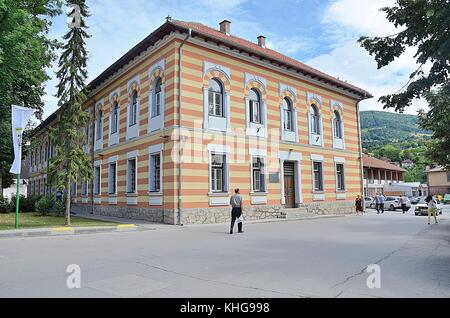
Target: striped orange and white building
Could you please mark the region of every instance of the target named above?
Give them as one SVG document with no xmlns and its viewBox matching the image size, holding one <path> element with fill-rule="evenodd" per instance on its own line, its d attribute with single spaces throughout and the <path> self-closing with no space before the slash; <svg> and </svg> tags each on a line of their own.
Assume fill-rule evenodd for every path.
<svg viewBox="0 0 450 318">
<path fill-rule="evenodd" d="M 267 48 L 263 35 L 255 43 L 233 36 L 230 31 L 230 21 L 223 21 L 217 30 L 201 24 L 167 19 L 165 23 L 132 49 L 89 84 L 90 92 L 85 106 L 91 115 L 85 148 L 92 156 L 95 178 L 91 181 L 78 180 L 73 186 L 75 210 L 91 211 L 96 214 L 142 219 L 173 224 L 227 222 L 230 212 L 229 199 L 234 189 L 239 188 L 244 199 L 245 213 L 248 219 L 279 217 L 287 213 L 352 213 L 356 195 L 363 193 L 358 101 L 372 97 L 370 93 Z M 55 190 L 47 181 L 46 168 L 53 152 L 46 128 L 54 124 L 56 113 L 41 124 L 36 133 L 38 142 L 31 148 L 29 193 L 42 193 Z"/>
</svg>

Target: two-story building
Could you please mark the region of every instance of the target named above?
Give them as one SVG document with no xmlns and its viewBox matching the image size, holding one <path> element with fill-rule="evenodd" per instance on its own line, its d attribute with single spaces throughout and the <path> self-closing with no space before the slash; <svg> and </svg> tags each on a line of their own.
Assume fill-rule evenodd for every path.
<svg viewBox="0 0 450 318">
<path fill-rule="evenodd" d="M 267 48 L 263 35 L 254 43 L 232 35 L 229 21 L 223 21 L 217 30 L 201 24 L 167 19 L 165 23 L 108 68 L 89 84 L 90 91 L 85 106 L 91 115 L 91 124 L 86 128 L 87 136 L 85 150 L 92 155 L 94 177 L 93 181 L 79 180 L 74 186 L 74 210 L 92 211 L 97 214 L 143 219 L 173 224 L 225 222 L 230 218 L 229 198 L 235 188 L 241 188 L 247 219 L 258 219 L 278 216 L 282 212 L 299 211 L 313 213 L 352 213 L 354 208 L 354 198 L 363 192 L 362 173 L 363 169 L 358 102 L 372 97 L 368 92 Z M 48 145 L 44 136 L 39 145 L 31 152 L 34 176 L 32 184 L 37 180 L 37 191 L 42 192 L 46 159 L 51 156 L 52 144 Z M 53 122 L 51 118 L 40 125 L 39 135 Z"/>
</svg>

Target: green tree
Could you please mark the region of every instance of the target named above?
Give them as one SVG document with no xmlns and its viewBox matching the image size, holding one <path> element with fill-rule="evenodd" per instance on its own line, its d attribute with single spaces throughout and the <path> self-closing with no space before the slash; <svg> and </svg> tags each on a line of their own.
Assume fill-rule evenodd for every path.
<svg viewBox="0 0 450 318">
<path fill-rule="evenodd" d="M 417 98 L 427 98 L 431 115 L 427 116 L 423 113 L 423 127 L 433 132 L 433 137 L 437 138 L 429 144 L 428 157 L 441 165 L 450 166 L 450 156 L 445 156 L 445 151 L 449 152 L 450 129 L 442 130 L 441 127 L 448 127 L 448 115 L 450 111 L 450 105 L 448 101 L 448 94 L 450 83 L 450 0 L 397 0 L 396 5 L 380 9 L 385 12 L 388 20 L 402 31 L 395 34 L 383 37 L 368 37 L 364 36 L 359 39 L 359 44 L 375 57 L 379 69 L 388 65 L 403 54 L 407 47 L 413 47 L 417 50 L 415 55 L 418 68 L 409 77 L 409 82 L 397 93 L 380 97 L 379 101 L 383 103 L 385 108 L 392 108 L 401 112 Z M 430 71 L 425 72 L 424 68 L 425 63 L 431 65 Z"/>
<path fill-rule="evenodd" d="M 58 188 L 65 191 L 65 203 L 66 225 L 70 225 L 71 189 L 71 183 L 79 177 L 84 179 L 91 178 L 92 170 L 90 158 L 84 151 L 83 146 L 85 139 L 84 128 L 88 119 L 88 114 L 83 110 L 82 105 L 85 100 L 85 82 L 87 78 L 87 55 L 85 39 L 90 37 L 86 31 L 87 27 L 85 20 L 89 15 L 85 0 L 69 0 L 67 5 L 74 10 L 69 16 L 74 19 L 73 24 L 69 25 L 69 30 L 63 37 L 64 41 L 63 50 L 59 60 L 59 68 L 57 75 L 59 81 L 57 95 L 59 102 L 60 110 L 57 121 L 56 128 L 51 131 L 51 136 L 57 150 L 57 154 L 52 160 L 49 167 L 49 173 L 53 180 L 58 174 Z"/>
<path fill-rule="evenodd" d="M 432 139 L 427 145 L 426 156 L 439 165 L 446 167 L 450 170 L 450 135 L 449 131 L 450 125 L 450 85 L 445 85 L 437 92 L 431 92 L 426 95 L 426 98 L 430 106 L 430 110 L 427 114 L 423 111 L 419 112 L 421 126 L 432 131 L 433 132 Z"/>
<path fill-rule="evenodd" d="M 13 159 L 11 128 L 11 104 L 17 104 L 37 110 L 36 115 L 39 120 L 42 116 L 43 104 L 41 98 L 44 94 L 44 83 L 49 79 L 46 70 L 56 58 L 55 51 L 58 47 L 58 41 L 49 39 L 48 32 L 51 23 L 49 19 L 61 13 L 61 0 L 0 0 L 0 127 L 0 196 L 3 195 L 2 187 L 7 187 L 12 183 L 13 177 L 9 172 Z"/>
</svg>

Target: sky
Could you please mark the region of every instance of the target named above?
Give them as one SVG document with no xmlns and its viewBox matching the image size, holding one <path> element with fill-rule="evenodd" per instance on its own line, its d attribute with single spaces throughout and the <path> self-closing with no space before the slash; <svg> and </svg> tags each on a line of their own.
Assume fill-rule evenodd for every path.
<svg viewBox="0 0 450 318">
<path fill-rule="evenodd" d="M 162 1 L 150 0 L 87 0 L 91 15 L 87 21 L 91 38 L 87 40 L 89 82 L 93 79 L 154 30 L 164 23 L 168 15 L 175 19 L 198 22 L 217 28 L 219 23 L 224 19 L 231 20 L 231 34 L 256 42 L 259 35 L 267 36 L 267 45 L 271 48 L 331 75 L 347 81 L 370 92 L 375 96 L 373 99 L 361 102 L 361 110 L 382 110 L 382 105 L 377 101 L 380 96 L 396 92 L 407 83 L 409 74 L 417 68 L 414 57 L 414 50 L 410 49 L 402 56 L 389 66 L 378 70 L 374 59 L 356 42 L 360 35 L 376 36 L 385 36 L 398 32 L 379 9 L 393 4 L 395 0 L 204 0 L 166 0 Z M 57 109 L 55 67 L 47 71 L 53 79 L 46 84 L 44 119 Z M 67 17 L 62 15 L 54 19 L 50 32 L 51 37 L 60 39 L 67 29 Z M 404 113 L 416 114 L 418 108 L 426 108 L 426 103 L 422 100 L 417 100 Z"/>
</svg>

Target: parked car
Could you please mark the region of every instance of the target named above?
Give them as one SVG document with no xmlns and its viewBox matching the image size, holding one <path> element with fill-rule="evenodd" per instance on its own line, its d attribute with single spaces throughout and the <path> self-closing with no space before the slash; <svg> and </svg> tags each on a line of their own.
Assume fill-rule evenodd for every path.
<svg viewBox="0 0 450 318">
<path fill-rule="evenodd" d="M 446 206 L 446 204 L 450 204 L 450 194 L 445 194 L 443 200 L 443 202 Z"/>
<path fill-rule="evenodd" d="M 427 216 L 428 214 L 428 206 L 426 201 L 425 200 L 426 197 L 421 197 L 419 202 L 415 205 L 415 215 L 418 216 Z M 437 215 L 442 214 L 442 206 L 443 205 L 439 204 L 437 206 Z"/>
<path fill-rule="evenodd" d="M 365 208 L 372 208 L 371 204 L 375 201 L 374 200 L 372 197 L 365 197 L 364 200 Z"/>
<path fill-rule="evenodd" d="M 401 209 L 400 197 L 388 196 L 385 201 L 384 205 L 385 209 L 389 209 L 390 211 L 394 211 L 397 209 Z M 411 202 L 407 197 L 406 199 L 406 207 L 409 209 L 411 206 Z"/>
<path fill-rule="evenodd" d="M 421 197 L 412 197 L 410 198 L 411 204 L 415 205 L 420 201 Z"/>
</svg>

